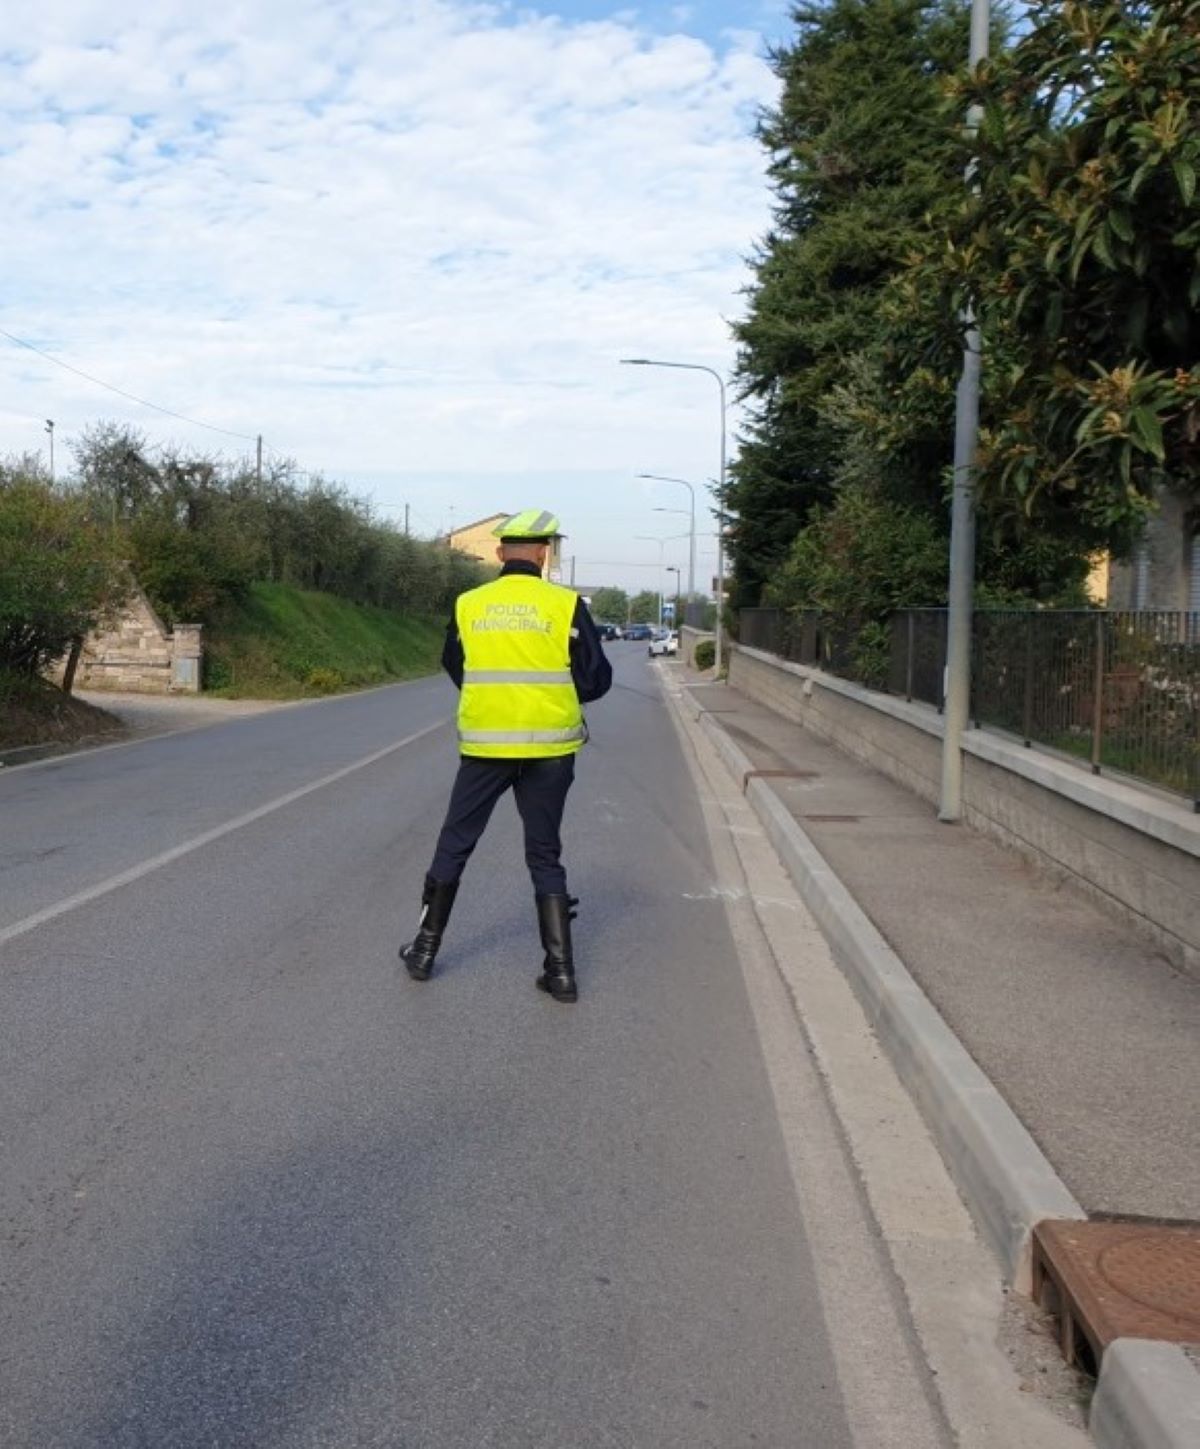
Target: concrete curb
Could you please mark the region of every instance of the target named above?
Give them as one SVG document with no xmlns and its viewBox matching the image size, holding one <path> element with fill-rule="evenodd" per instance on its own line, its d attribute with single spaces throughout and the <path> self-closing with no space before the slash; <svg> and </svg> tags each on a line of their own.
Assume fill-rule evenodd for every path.
<svg viewBox="0 0 1200 1449">
<path fill-rule="evenodd" d="M 996 1088 L 982 1072 L 852 896 L 731 736 L 695 698 L 682 692 L 676 698 L 708 736 L 754 808 L 800 894 L 833 947 L 899 1075 L 919 1107 L 968 1206 L 1015 1288 L 1030 1290 L 1029 1254 L 1032 1229 L 1043 1217 L 1086 1219 L 1085 1213 Z M 1195 1449 L 1200 1443 L 1200 1374 L 1181 1349 L 1171 1344 L 1125 1339 L 1113 1343 L 1105 1352 L 1088 1427 L 1100 1449 Z"/>
<path fill-rule="evenodd" d="M 745 792 L 807 905 L 851 975 L 852 983 L 900 1076 L 932 1130 L 955 1179 L 1010 1280 L 1028 1287 L 1030 1233 L 1043 1217 L 1083 1219 L 1086 1215 L 1022 1124 L 951 1031 L 905 967 L 765 781 L 752 775 L 752 763 L 713 717 L 703 712 L 698 720 L 735 776 L 745 782 Z"/>
<path fill-rule="evenodd" d="M 1200 1372 L 1188 1361 L 1183 1351 L 1171 1344 L 1135 1339 L 1118 1339 L 1105 1350 L 1088 1428 L 1100 1449 L 1193 1449 L 1200 1444 Z"/>
</svg>

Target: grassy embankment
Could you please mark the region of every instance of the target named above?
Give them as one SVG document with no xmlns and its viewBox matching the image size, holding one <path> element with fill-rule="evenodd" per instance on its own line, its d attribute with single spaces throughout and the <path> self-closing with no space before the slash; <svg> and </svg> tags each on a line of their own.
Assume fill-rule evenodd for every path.
<svg viewBox="0 0 1200 1449">
<path fill-rule="evenodd" d="M 227 697 L 280 699 L 309 697 L 435 673 L 439 664 L 445 621 L 399 614 L 383 609 L 357 605 L 331 595 L 263 583 L 254 585 L 247 600 L 227 608 L 205 631 L 205 692 Z"/>
<path fill-rule="evenodd" d="M 221 697 L 285 699 L 309 697 L 434 673 L 438 670 L 444 625 L 440 620 L 401 615 L 382 609 L 359 606 L 334 596 L 270 584 L 257 584 L 244 602 L 228 608 L 206 631 L 205 692 Z M 111 715 L 63 692 L 44 680 L 19 677 L 0 671 L 0 751 L 36 745 L 67 745 L 122 731 L 121 723 Z"/>
</svg>

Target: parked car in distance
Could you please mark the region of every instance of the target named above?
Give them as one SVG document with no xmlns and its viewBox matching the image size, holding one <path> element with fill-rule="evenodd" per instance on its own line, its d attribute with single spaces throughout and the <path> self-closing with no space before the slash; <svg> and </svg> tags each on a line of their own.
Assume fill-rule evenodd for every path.
<svg viewBox="0 0 1200 1449">
<path fill-rule="evenodd" d="M 608 622 L 596 621 L 596 626 L 600 636 L 603 641 L 608 641 L 619 640 L 622 636 L 622 632 L 618 625 Z"/>
<path fill-rule="evenodd" d="M 623 632 L 623 636 L 626 640 L 649 641 L 653 636 L 653 630 L 650 624 L 633 624 L 626 627 Z"/>
<path fill-rule="evenodd" d="M 667 630 L 651 640 L 648 647 L 648 655 L 652 657 L 678 655 L 678 633 L 674 630 Z"/>
</svg>

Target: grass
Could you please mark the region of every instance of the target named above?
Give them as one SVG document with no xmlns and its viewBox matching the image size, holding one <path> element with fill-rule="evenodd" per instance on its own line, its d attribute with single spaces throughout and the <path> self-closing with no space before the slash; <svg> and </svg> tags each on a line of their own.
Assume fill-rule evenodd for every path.
<svg viewBox="0 0 1200 1449">
<path fill-rule="evenodd" d="M 205 692 L 224 697 L 287 699 L 322 695 L 436 673 L 439 665 L 445 622 L 354 604 L 331 595 L 276 584 L 256 583 L 245 601 L 229 607 L 205 631 Z"/>
<path fill-rule="evenodd" d="M 68 744 L 121 730 L 120 723 L 110 715 L 62 692 L 58 687 L 45 681 L 0 670 L 0 749 L 12 749 L 41 744 Z"/>
</svg>

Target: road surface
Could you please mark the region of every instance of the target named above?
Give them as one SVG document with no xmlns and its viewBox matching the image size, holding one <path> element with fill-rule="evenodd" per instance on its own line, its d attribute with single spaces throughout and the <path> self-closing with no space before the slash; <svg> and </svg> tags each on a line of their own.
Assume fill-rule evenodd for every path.
<svg viewBox="0 0 1200 1449">
<path fill-rule="evenodd" d="M 470 868 L 433 981 L 409 982 L 394 955 L 414 910 L 455 765 L 450 685 L 430 679 L 0 773 L 0 1443 L 12 1449 L 409 1446 L 413 1449 L 711 1449 L 949 1444 L 924 1367 L 901 1331 L 870 1372 L 898 1380 L 894 1431 L 862 1430 L 893 1412 L 863 1418 L 845 1358 L 896 1311 L 896 1291 L 852 1187 L 832 1205 L 850 1254 L 873 1269 L 834 1333 L 815 1269 L 814 1250 L 712 857 L 700 795 L 651 666 L 638 646 L 613 646 L 618 684 L 591 716 L 565 832 L 571 887 L 583 900 L 576 928 L 581 1004 L 567 1009 L 536 993 L 537 924 L 512 803 L 504 801 Z M 790 1130 L 817 1141 L 816 1096 Z"/>
</svg>

